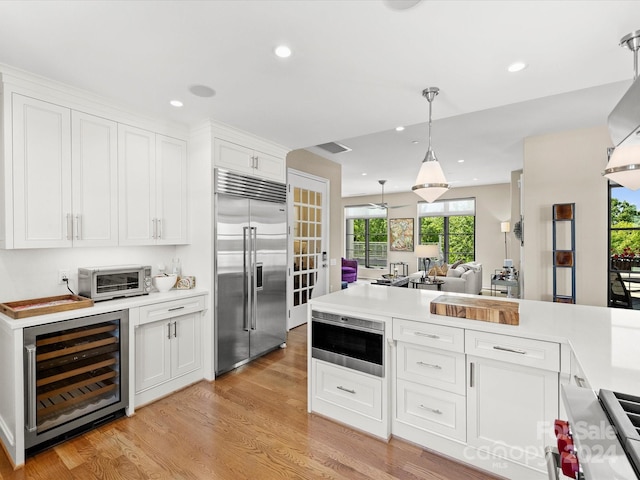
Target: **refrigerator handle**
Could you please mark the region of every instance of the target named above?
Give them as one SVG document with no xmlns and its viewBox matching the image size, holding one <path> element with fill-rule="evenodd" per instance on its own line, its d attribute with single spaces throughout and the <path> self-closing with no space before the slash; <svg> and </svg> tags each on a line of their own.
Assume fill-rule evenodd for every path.
<svg viewBox="0 0 640 480">
<path fill-rule="evenodd" d="M 243 331 L 249 331 L 249 315 L 251 315 L 252 286 L 251 263 L 251 240 L 249 230 L 250 227 L 243 227 L 243 264 L 244 262 L 243 270 L 245 277 L 246 298 L 246 302 L 243 307 L 245 311 L 243 318 Z"/>
<path fill-rule="evenodd" d="M 250 227 L 253 231 L 253 238 L 252 247 L 251 251 L 253 256 L 252 263 L 252 276 L 253 280 L 252 299 L 252 315 L 251 313 L 252 323 L 251 328 L 256 331 L 257 325 L 257 292 L 258 288 L 257 275 L 258 266 L 257 259 L 257 227 Z M 260 278 L 260 288 L 262 283 Z"/>
</svg>

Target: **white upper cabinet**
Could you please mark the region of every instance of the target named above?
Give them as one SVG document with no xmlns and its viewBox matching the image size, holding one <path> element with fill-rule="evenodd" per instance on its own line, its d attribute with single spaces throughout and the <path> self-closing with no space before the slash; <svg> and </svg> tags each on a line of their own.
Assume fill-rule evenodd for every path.
<svg viewBox="0 0 640 480">
<path fill-rule="evenodd" d="M 159 230 L 157 236 L 157 244 L 180 244 L 187 243 L 187 156 L 186 145 L 184 141 L 161 135 L 156 134 L 156 216 Z"/>
<path fill-rule="evenodd" d="M 15 248 L 63 247 L 72 245 L 72 221 L 70 109 L 24 96 L 13 94 L 12 99 L 12 120 L 14 209 L 13 242 Z"/>
<path fill-rule="evenodd" d="M 215 166 L 224 168 L 278 182 L 285 182 L 286 176 L 286 167 L 285 158 L 276 156 L 234 143 L 217 138 L 215 140 Z"/>
<path fill-rule="evenodd" d="M 85 246 L 108 246 L 117 245 L 117 132 L 116 123 L 33 98 L 12 94 L 12 125 L 14 188 L 14 248 L 31 248 Z"/>
<path fill-rule="evenodd" d="M 187 177 L 186 142 L 138 128 L 120 124 L 118 128 L 119 220 L 120 245 L 178 244 L 187 242 Z"/>
<path fill-rule="evenodd" d="M 72 166 L 73 246 L 115 246 L 118 242 L 117 137 L 117 126 L 116 122 L 80 112 L 71 111 Z"/>
</svg>

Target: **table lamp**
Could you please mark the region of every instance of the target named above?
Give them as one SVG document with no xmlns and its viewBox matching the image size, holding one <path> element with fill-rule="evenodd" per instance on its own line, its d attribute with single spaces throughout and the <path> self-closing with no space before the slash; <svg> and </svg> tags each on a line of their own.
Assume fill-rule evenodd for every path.
<svg viewBox="0 0 640 480">
<path fill-rule="evenodd" d="M 418 258 L 422 258 L 423 264 L 423 270 L 422 281 L 425 281 L 428 270 L 428 266 L 430 266 L 431 258 L 436 258 L 440 256 L 439 248 L 438 244 L 420 244 L 415 247 L 416 254 Z"/>
<path fill-rule="evenodd" d="M 506 222 L 501 222 L 500 226 L 501 228 L 501 232 L 504 233 L 505 243 L 505 262 L 507 258 L 508 260 L 507 245 L 507 235 L 510 231 L 510 222 L 508 221 L 504 221 Z"/>
</svg>

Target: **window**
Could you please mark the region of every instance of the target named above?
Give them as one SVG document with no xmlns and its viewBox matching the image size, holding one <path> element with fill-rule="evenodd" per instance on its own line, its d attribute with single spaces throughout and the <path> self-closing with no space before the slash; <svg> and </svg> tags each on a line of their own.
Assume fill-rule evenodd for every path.
<svg viewBox="0 0 640 480">
<path fill-rule="evenodd" d="M 359 265 L 366 267 L 378 267 L 387 265 L 388 236 L 387 217 L 387 211 L 383 208 L 373 208 L 369 206 L 350 206 L 345 208 L 346 230 L 346 242 L 345 257 L 351 259 L 356 259 Z"/>
<path fill-rule="evenodd" d="M 640 283 L 640 191 L 634 191 L 610 182 L 609 187 L 609 249 L 610 253 L 609 274 L 609 305 L 630 308 L 640 308 L 638 298 L 640 294 L 638 287 Z"/>
<path fill-rule="evenodd" d="M 475 198 L 443 200 L 430 203 L 424 202 L 418 202 L 419 234 L 419 244 L 432 243 L 438 243 L 443 254 L 445 263 L 453 263 L 459 260 L 466 262 L 475 261 Z"/>
</svg>

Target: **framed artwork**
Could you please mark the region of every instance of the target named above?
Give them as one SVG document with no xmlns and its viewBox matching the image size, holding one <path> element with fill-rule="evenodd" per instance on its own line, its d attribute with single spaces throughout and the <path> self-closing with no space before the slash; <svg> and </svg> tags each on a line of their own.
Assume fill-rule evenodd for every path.
<svg viewBox="0 0 640 480">
<path fill-rule="evenodd" d="M 414 218 L 396 218 L 394 219 L 389 219 L 390 245 L 390 251 L 397 251 L 412 252 L 414 249 Z"/>
</svg>

